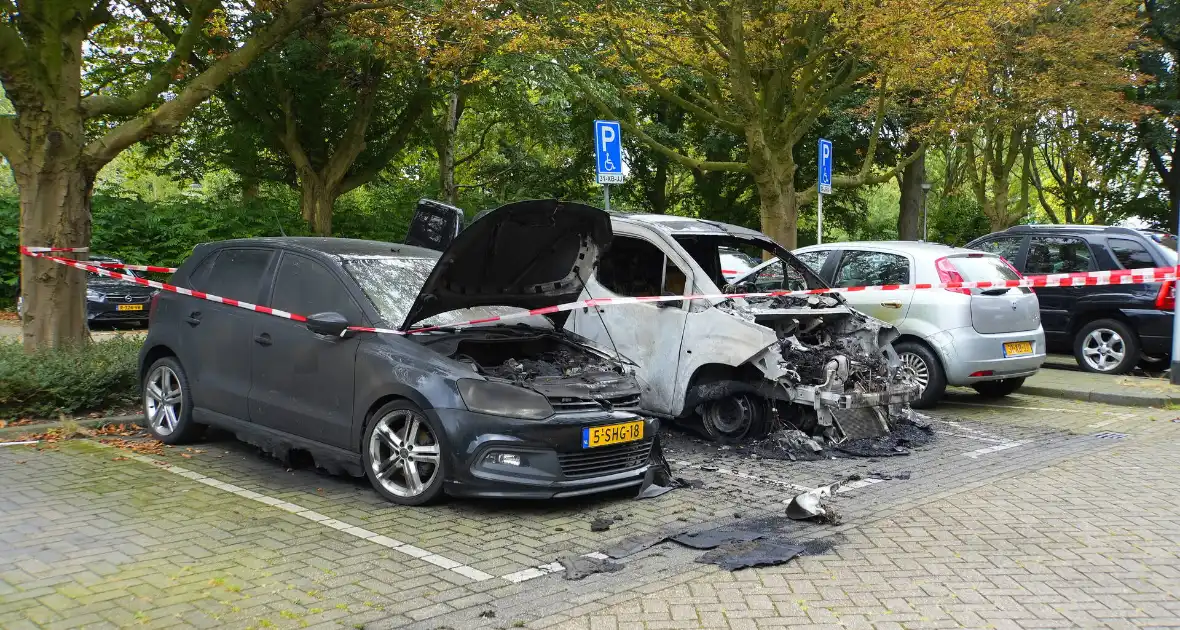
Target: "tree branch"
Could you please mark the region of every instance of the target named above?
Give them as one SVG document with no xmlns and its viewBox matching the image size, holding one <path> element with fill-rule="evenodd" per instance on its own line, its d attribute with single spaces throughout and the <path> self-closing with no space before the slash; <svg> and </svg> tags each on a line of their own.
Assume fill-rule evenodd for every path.
<svg viewBox="0 0 1180 630">
<path fill-rule="evenodd" d="M 568 68 L 562 67 L 568 76 L 572 79 L 579 89 L 604 116 L 619 118 L 620 126 L 636 136 L 645 144 L 658 153 L 683 166 L 690 169 L 704 171 L 715 171 L 748 172 L 748 164 L 743 162 L 713 162 L 698 160 L 688 157 L 657 141 L 629 120 L 629 116 L 620 116 L 587 85 L 580 75 Z M 630 104 L 626 99 L 620 96 L 625 103 Z"/>
<path fill-rule="evenodd" d="M 349 170 L 366 145 L 365 138 L 367 129 L 371 120 L 384 68 L 383 63 L 377 62 L 368 70 L 365 83 L 360 92 L 357 107 L 345 132 L 341 137 L 326 165 L 324 179 L 330 187 L 343 180 Z"/>
<path fill-rule="evenodd" d="M 477 157 L 484 149 L 486 140 L 490 132 L 500 121 L 498 118 L 494 118 L 485 128 L 481 134 L 477 147 L 465 156 L 455 161 L 453 165 L 456 168 Z"/>
<path fill-rule="evenodd" d="M 203 30 L 206 20 L 218 3 L 217 0 L 202 0 L 196 7 L 184 30 L 176 41 L 173 51 L 168 60 L 159 68 L 151 73 L 150 77 L 141 88 L 129 96 L 123 97 L 96 95 L 85 98 L 82 102 L 83 116 L 91 118 L 107 115 L 122 116 L 133 115 L 153 101 L 175 81 L 175 75 L 185 61 L 189 58 L 197 40 Z"/>
<path fill-rule="evenodd" d="M 429 79 L 422 79 L 418 90 L 410 99 L 399 117 L 400 121 L 394 131 L 387 136 L 386 144 L 380 153 L 372 159 L 366 167 L 358 170 L 344 178 L 340 186 L 340 194 L 345 193 L 370 181 L 379 174 L 384 167 L 405 148 L 405 144 L 410 135 L 417 127 L 419 121 L 428 108 L 431 94 L 428 90 Z"/>
<path fill-rule="evenodd" d="M 699 106 L 679 96 L 662 86 L 659 81 L 645 71 L 624 44 L 616 44 L 616 49 L 624 60 L 636 73 L 643 82 L 658 95 L 690 112 L 718 125 L 736 134 L 743 134 L 743 128 L 740 122 L 713 113 L 721 109 L 719 103 L 713 103 L 712 111 Z"/>
<path fill-rule="evenodd" d="M 156 108 L 120 125 L 86 147 L 85 154 L 95 171 L 127 148 L 153 134 L 172 134 L 178 131 L 183 120 L 229 78 L 242 70 L 289 34 L 302 22 L 303 16 L 318 6 L 322 0 L 290 0 L 272 23 L 260 29 L 244 44 L 220 59 L 196 77 L 174 98 Z"/>
<path fill-rule="evenodd" d="M 14 167 L 24 162 L 25 156 L 24 143 L 16 130 L 14 117 L 10 116 L 2 116 L 0 119 L 0 154 L 3 154 Z"/>
</svg>

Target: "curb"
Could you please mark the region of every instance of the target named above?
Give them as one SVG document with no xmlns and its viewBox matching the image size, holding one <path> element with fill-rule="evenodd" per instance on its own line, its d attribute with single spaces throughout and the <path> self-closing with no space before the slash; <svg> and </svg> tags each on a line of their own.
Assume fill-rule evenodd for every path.
<svg viewBox="0 0 1180 630">
<path fill-rule="evenodd" d="M 1169 404 L 1180 405 L 1180 392 L 1176 395 L 1156 394 L 1126 394 L 1107 392 L 1094 392 L 1067 390 L 1040 386 L 1024 385 L 1017 391 L 1023 394 L 1054 398 L 1107 404 L 1116 406 L 1137 407 L 1163 407 Z"/>
<path fill-rule="evenodd" d="M 64 423 L 60 421 L 49 422 L 0 428 L 0 438 L 5 438 L 33 433 L 43 433 L 52 429 L 61 428 Z M 139 423 L 143 422 L 143 415 L 135 415 L 117 416 L 102 418 L 96 418 L 76 419 L 71 421 L 81 427 L 88 428 L 97 428 L 112 424 Z"/>
</svg>

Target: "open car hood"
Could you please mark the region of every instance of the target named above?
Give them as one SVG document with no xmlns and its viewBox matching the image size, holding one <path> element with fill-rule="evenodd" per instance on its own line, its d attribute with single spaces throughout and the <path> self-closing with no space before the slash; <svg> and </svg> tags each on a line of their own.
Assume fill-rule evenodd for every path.
<svg viewBox="0 0 1180 630">
<path fill-rule="evenodd" d="M 610 216 L 606 212 L 588 205 L 554 200 L 531 200 L 511 203 L 484 214 L 456 236 L 443 253 L 417 296 L 402 325 L 403 330 L 434 315 L 459 309 L 481 306 L 509 306 L 530 309 L 554 305 L 576 299 L 597 264 L 599 255 L 612 239 Z"/>
</svg>

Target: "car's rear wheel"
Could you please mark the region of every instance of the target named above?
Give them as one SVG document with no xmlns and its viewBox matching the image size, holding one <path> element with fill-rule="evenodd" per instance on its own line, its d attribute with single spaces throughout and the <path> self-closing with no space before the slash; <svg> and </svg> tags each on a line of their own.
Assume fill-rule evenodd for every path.
<svg viewBox="0 0 1180 630">
<path fill-rule="evenodd" d="M 1112 319 L 1102 319 L 1088 323 L 1080 329 L 1075 338 L 1074 351 L 1077 362 L 1086 371 L 1111 374 L 1122 374 L 1128 372 L 1139 362 L 1140 352 L 1138 340 L 1134 332 L 1123 322 Z"/>
<path fill-rule="evenodd" d="M 895 345 L 895 349 L 903 368 L 911 372 L 915 381 L 920 385 L 920 391 L 918 399 L 912 402 L 911 406 L 915 408 L 929 408 L 942 398 L 947 385 L 946 376 L 941 363 L 931 350 L 923 344 L 911 341 L 906 341 Z"/>
<path fill-rule="evenodd" d="M 157 439 L 167 444 L 184 444 L 198 439 L 205 427 L 192 420 L 192 399 L 186 373 L 178 360 L 174 357 L 164 357 L 153 363 L 149 368 L 143 383 L 144 412 L 149 431 Z"/>
<path fill-rule="evenodd" d="M 441 429 L 424 413 L 409 401 L 395 401 L 380 408 L 374 414 L 365 435 L 362 453 L 366 474 L 376 491 L 389 501 L 403 505 L 424 505 L 441 497 L 447 467 Z"/>
<path fill-rule="evenodd" d="M 981 396 L 988 398 L 1002 398 L 1015 392 L 1022 386 L 1025 381 L 1024 377 L 1018 378 L 1009 378 L 991 381 L 978 382 L 972 385 L 972 388 L 976 390 Z"/>
</svg>

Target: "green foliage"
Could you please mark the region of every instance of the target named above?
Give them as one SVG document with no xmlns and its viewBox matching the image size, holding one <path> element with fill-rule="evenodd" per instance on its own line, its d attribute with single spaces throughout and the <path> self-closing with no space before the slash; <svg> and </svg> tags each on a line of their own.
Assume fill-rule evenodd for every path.
<svg viewBox="0 0 1180 630">
<path fill-rule="evenodd" d="M 178 197 L 153 203 L 138 199 L 96 194 L 92 204 L 93 235 L 91 253 L 116 257 L 132 264 L 178 266 L 197 244 L 227 239 L 287 235 L 308 235 L 308 228 L 300 215 L 294 193 L 244 200 L 226 198 Z M 420 191 L 410 186 L 371 186 L 342 197 L 338 205 L 335 235 L 397 242 L 403 238 Z M 11 301 L 19 293 L 18 206 L 16 199 L 0 197 L 0 300 Z"/>
<path fill-rule="evenodd" d="M 133 404 L 138 398 L 137 357 L 142 341 L 134 338 L 119 337 L 110 340 L 25 354 L 19 342 L 0 342 L 0 418 L 51 417 L 60 413 L 73 414 L 82 412 L 111 410 Z"/>
<path fill-rule="evenodd" d="M 932 195 L 929 201 L 929 225 L 930 241 L 955 246 L 961 246 L 977 237 L 990 233 L 988 218 L 983 214 L 977 201 L 971 196 L 964 194 L 957 194 L 942 198 L 937 198 Z"/>
</svg>

